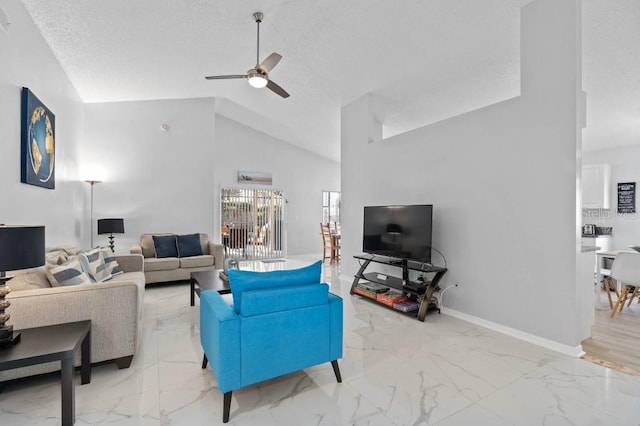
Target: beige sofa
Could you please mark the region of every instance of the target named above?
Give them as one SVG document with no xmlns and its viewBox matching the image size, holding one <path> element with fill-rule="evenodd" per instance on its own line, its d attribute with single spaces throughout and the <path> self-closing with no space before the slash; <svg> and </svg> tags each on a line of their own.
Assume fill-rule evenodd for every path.
<svg viewBox="0 0 640 426">
<path fill-rule="evenodd" d="M 203 255 L 187 257 L 178 257 L 156 258 L 156 254 L 154 246 L 153 236 L 165 236 L 176 235 L 169 233 L 148 233 L 141 236 L 140 243 L 131 245 L 131 254 L 141 254 L 144 258 L 144 272 L 146 284 L 173 281 L 190 280 L 190 272 L 218 269 L 223 269 L 224 259 L 224 246 L 209 241 L 207 234 L 200 233 L 200 243 Z"/>
<path fill-rule="evenodd" d="M 11 301 L 11 305 L 7 310 L 11 317 L 7 324 L 13 325 L 15 330 L 91 319 L 91 361 L 94 363 L 113 360 L 119 368 L 128 368 L 137 350 L 141 339 L 144 287 L 143 260 L 141 255 L 116 255 L 116 260 L 124 272 L 105 282 L 58 287 L 51 287 L 45 273 L 47 266 L 20 271 L 7 284 L 13 291 L 6 297 Z M 53 362 L 35 366 L 15 369 L 0 372 L 0 381 L 4 381 L 59 370 L 60 362 Z M 79 352 L 76 357 L 76 365 L 80 365 Z M 46 259 L 50 259 L 49 252 Z"/>
</svg>

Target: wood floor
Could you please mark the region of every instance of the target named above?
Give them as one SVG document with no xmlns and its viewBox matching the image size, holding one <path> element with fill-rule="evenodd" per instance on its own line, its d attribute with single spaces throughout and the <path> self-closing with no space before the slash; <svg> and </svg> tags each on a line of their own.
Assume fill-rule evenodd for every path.
<svg viewBox="0 0 640 426">
<path fill-rule="evenodd" d="M 630 307 L 625 306 L 622 313 L 617 313 L 614 318 L 610 318 L 611 311 L 605 295 L 601 292 L 602 300 L 602 310 L 595 310 L 595 322 L 592 328 L 592 336 L 581 343 L 586 354 L 585 358 L 595 362 L 601 360 L 604 365 L 611 364 L 621 370 L 640 376 L 640 306 L 636 298 Z"/>
</svg>

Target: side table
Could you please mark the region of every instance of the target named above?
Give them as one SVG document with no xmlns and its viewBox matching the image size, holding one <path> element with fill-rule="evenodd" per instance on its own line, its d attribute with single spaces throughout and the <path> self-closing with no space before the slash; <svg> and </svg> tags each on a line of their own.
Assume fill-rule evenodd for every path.
<svg viewBox="0 0 640 426">
<path fill-rule="evenodd" d="M 75 424 L 74 365 L 74 357 L 79 347 L 81 351 L 81 384 L 91 383 L 91 320 L 75 322 L 20 330 L 22 334 L 20 343 L 8 348 L 0 350 L 0 371 L 57 361 L 61 362 L 61 402 L 62 422 L 63 426 Z"/>
</svg>

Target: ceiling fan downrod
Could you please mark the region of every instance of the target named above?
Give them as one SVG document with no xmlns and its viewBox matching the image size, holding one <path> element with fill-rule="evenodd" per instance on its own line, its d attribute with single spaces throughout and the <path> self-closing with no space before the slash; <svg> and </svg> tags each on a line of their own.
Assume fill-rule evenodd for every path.
<svg viewBox="0 0 640 426">
<path fill-rule="evenodd" d="M 259 54 L 260 38 L 260 22 L 261 24 L 263 18 L 263 14 L 260 12 L 256 12 L 252 15 L 254 19 L 257 24 L 257 35 L 256 64 L 256 68 L 259 66 L 260 62 L 259 58 L 260 58 Z"/>
<path fill-rule="evenodd" d="M 219 75 L 205 76 L 205 79 L 210 80 L 241 79 L 246 79 L 250 85 L 256 88 L 261 88 L 266 87 L 270 90 L 283 98 L 288 98 L 290 95 L 280 86 L 270 79 L 269 74 L 282 58 L 282 56 L 275 52 L 272 53 L 260 64 L 260 53 L 259 49 L 260 45 L 260 25 L 264 15 L 260 12 L 256 12 L 252 15 L 257 25 L 257 36 L 256 59 L 256 65 L 244 74 L 226 75 Z"/>
</svg>

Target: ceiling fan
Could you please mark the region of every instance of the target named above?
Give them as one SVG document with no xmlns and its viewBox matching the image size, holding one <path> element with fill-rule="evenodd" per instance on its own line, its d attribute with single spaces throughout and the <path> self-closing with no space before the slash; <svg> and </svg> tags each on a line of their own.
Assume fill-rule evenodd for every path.
<svg viewBox="0 0 640 426">
<path fill-rule="evenodd" d="M 259 28 L 264 15 L 260 12 L 255 12 L 253 17 L 257 24 L 257 45 L 256 64 L 254 68 L 248 70 L 246 74 L 242 75 L 229 75 L 207 76 L 204 78 L 208 80 L 227 79 L 234 79 L 243 78 L 247 79 L 250 85 L 256 88 L 261 88 L 266 86 L 270 90 L 284 98 L 291 96 L 285 90 L 273 81 L 269 79 L 269 73 L 278 63 L 283 57 L 275 52 L 270 55 L 261 63 L 259 63 L 259 45 L 260 41 L 259 34 Z"/>
</svg>

